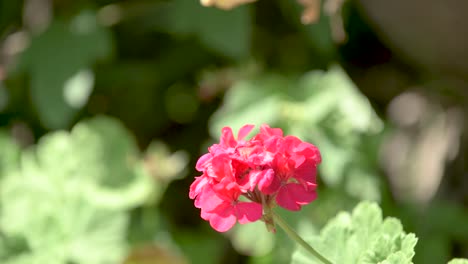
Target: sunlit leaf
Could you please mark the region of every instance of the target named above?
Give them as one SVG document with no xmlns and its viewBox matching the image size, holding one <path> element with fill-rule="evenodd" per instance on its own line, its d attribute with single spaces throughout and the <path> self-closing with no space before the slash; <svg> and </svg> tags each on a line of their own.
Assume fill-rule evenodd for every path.
<svg viewBox="0 0 468 264">
<path fill-rule="evenodd" d="M 7 135 L 6 131 L 0 131 L 0 178 L 11 170 L 15 169 L 18 165 L 20 154 L 20 150 L 18 144 L 14 143 L 11 137 Z"/>
<path fill-rule="evenodd" d="M 94 77 L 93 73 L 89 70 L 82 70 L 76 74 L 67 81 L 64 86 L 64 97 L 67 104 L 73 108 L 79 109 L 85 105 L 92 90 L 94 82 Z"/>
<path fill-rule="evenodd" d="M 87 197 L 94 203 L 98 203 L 103 206 L 116 209 L 132 207 L 137 204 L 141 204 L 148 196 L 151 191 L 152 182 L 151 178 L 147 175 L 139 161 L 140 158 L 136 144 L 133 138 L 122 124 L 113 119 L 102 117 L 97 117 L 93 119 L 79 124 L 74 127 L 71 133 L 74 151 L 81 157 L 74 162 L 78 163 L 82 177 L 87 177 L 93 179 L 87 187 Z"/>
<path fill-rule="evenodd" d="M 449 264 L 468 264 L 468 259 L 467 259 L 455 258 L 457 259 L 452 259 L 452 260 L 447 263 Z"/>
<path fill-rule="evenodd" d="M 21 156 L 21 166 L 8 172 L 1 181 L 2 189 L 0 193 L 2 203 L 0 218 L 0 230 L 4 236 L 0 241 L 1 249 L 14 252 L 15 247 L 18 252 L 14 255 L 1 253 L 2 262 L 20 263 L 35 260 L 29 263 L 65 263 L 69 261 L 73 263 L 119 263 L 127 253 L 126 233 L 128 222 L 127 210 L 146 202 L 151 192 L 153 182 L 141 164 L 137 147 L 132 137 L 118 121 L 104 117 L 98 117 L 81 123 L 74 127 L 71 133 L 62 131 L 49 134 L 42 138 L 37 145 L 23 152 Z"/>
<path fill-rule="evenodd" d="M 261 78 L 250 80 L 244 80 L 237 83 L 226 93 L 224 103 L 220 109 L 213 115 L 210 121 L 210 132 L 213 137 L 218 137 L 222 127 L 229 126 L 236 131 L 245 124 L 251 124 L 260 125 L 264 123 L 271 124 L 277 123 L 280 118 L 282 99 L 285 95 L 283 93 L 284 87 L 290 84 L 287 79 L 274 75 L 267 76 Z"/>
<path fill-rule="evenodd" d="M 362 202 L 353 210 L 352 214 L 342 212 L 329 222 L 322 230 L 319 236 L 313 236 L 305 237 L 305 240 L 312 245 L 324 256 L 334 263 L 366 263 L 370 264 L 385 263 L 412 263 L 412 259 L 414 255 L 414 248 L 418 239 L 412 234 L 406 234 L 403 230 L 400 221 L 394 218 L 389 218 L 383 219 L 381 210 L 376 203 Z M 292 263 L 321 263 L 309 253 L 302 249 L 297 249 L 293 255 Z"/>
</svg>

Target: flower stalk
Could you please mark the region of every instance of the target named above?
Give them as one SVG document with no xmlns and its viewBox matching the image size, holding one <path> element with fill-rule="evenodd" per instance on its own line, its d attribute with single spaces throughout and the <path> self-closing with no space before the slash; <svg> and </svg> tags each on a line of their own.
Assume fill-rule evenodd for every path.
<svg viewBox="0 0 468 264">
<path fill-rule="evenodd" d="M 327 259 L 318 252 L 310 245 L 301 238 L 284 220 L 277 214 L 272 210 L 270 212 L 273 217 L 274 221 L 283 229 L 290 238 L 299 244 L 305 249 L 309 252 L 315 257 L 325 264 L 332 264 L 332 262 Z"/>
</svg>

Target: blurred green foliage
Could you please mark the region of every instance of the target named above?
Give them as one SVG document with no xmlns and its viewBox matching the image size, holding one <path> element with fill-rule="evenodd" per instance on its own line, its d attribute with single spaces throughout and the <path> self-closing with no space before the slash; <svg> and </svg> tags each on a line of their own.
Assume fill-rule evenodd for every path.
<svg viewBox="0 0 468 264">
<path fill-rule="evenodd" d="M 83 11 L 67 22 L 55 21 L 41 34 L 32 38 L 29 48 L 20 56 L 18 69 L 28 71 L 31 77 L 30 82 L 31 96 L 41 120 L 45 127 L 54 129 L 68 127 L 73 118 L 75 113 L 85 105 L 93 87 L 94 81 L 93 73 L 89 69 L 96 59 L 109 55 L 112 47 L 111 39 L 108 30 L 98 25 L 94 13 L 87 11 Z"/>
<path fill-rule="evenodd" d="M 231 11 L 225 11 L 201 6 L 197 1 L 176 0 L 167 4 L 162 11 L 166 14 L 156 28 L 162 31 L 183 36 L 194 36 L 205 46 L 220 55 L 235 59 L 245 58 L 249 53 L 249 46 L 252 27 L 249 7 L 245 6 L 237 8 Z"/>
<path fill-rule="evenodd" d="M 222 127 L 229 126 L 236 130 L 246 123 L 258 125 L 265 123 L 317 145 L 324 159 L 319 168 L 318 199 L 298 212 L 278 211 L 304 238 L 337 263 L 445 263 L 454 258 L 468 257 L 467 140 L 462 124 L 449 158 L 436 162 L 446 165 L 435 192 L 428 203 L 400 200 L 387 167 L 401 160 L 399 151 L 383 158 L 388 136 L 414 133 L 410 141 L 417 141 L 426 123 L 398 125 L 390 109 L 397 96 L 415 86 L 430 87 L 419 92 L 426 95 L 442 114 L 448 109 L 460 109 L 462 120 L 466 119 L 468 99 L 463 92 L 463 82 L 409 63 L 386 40 L 370 20 L 371 15 L 356 1 L 324 0 L 316 11 L 312 1 L 261 1 L 227 10 L 205 7 L 195 0 L 79 0 L 75 2 L 50 0 L 0 0 L 0 263 L 123 263 L 127 264 L 182 263 L 248 263 L 252 264 L 313 263 L 312 259 L 280 230 L 275 234 L 269 233 L 262 222 L 237 226 L 225 234 L 216 233 L 200 217 L 188 195 L 188 188 L 198 172 L 194 169 L 197 159 L 219 137 Z M 301 24 L 303 12 L 317 12 L 316 20 L 310 25 Z M 400 109 L 409 121 L 417 114 L 417 108 Z M 467 263 L 460 258 L 449 263 Z M 436 147 L 439 141 L 436 136 L 431 142 Z"/>
</svg>

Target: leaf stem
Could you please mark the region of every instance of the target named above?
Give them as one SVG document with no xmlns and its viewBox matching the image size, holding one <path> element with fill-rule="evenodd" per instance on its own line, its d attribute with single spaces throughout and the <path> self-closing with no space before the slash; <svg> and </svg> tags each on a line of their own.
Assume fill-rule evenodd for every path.
<svg viewBox="0 0 468 264">
<path fill-rule="evenodd" d="M 313 248 L 298 235 L 281 217 L 272 210 L 271 209 L 271 213 L 275 221 L 286 233 L 291 239 L 295 241 L 299 244 L 323 263 L 326 264 L 332 264 L 332 262 L 327 259 L 318 252 Z"/>
</svg>

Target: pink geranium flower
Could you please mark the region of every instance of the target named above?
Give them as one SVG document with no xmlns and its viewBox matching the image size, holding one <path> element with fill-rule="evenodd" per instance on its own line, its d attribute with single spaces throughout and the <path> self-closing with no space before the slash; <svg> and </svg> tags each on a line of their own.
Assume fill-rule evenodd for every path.
<svg viewBox="0 0 468 264">
<path fill-rule="evenodd" d="M 195 206 L 201 209 L 201 217 L 209 222 L 214 229 L 220 232 L 225 232 L 234 226 L 236 222 L 243 224 L 260 220 L 270 219 L 267 214 L 277 205 L 289 210 L 298 211 L 303 206 L 316 199 L 316 175 L 317 167 L 321 160 L 320 152 L 316 147 L 293 136 L 284 137 L 281 128 L 271 128 L 267 125 L 261 125 L 259 133 L 249 140 L 244 139 L 251 131 L 254 125 L 245 125 L 239 131 L 236 139 L 233 134 L 232 129 L 228 127 L 223 128 L 219 144 L 215 144 L 208 148 L 209 152 L 200 157 L 195 168 L 202 173 L 191 185 L 189 197 L 195 200 Z"/>
</svg>

